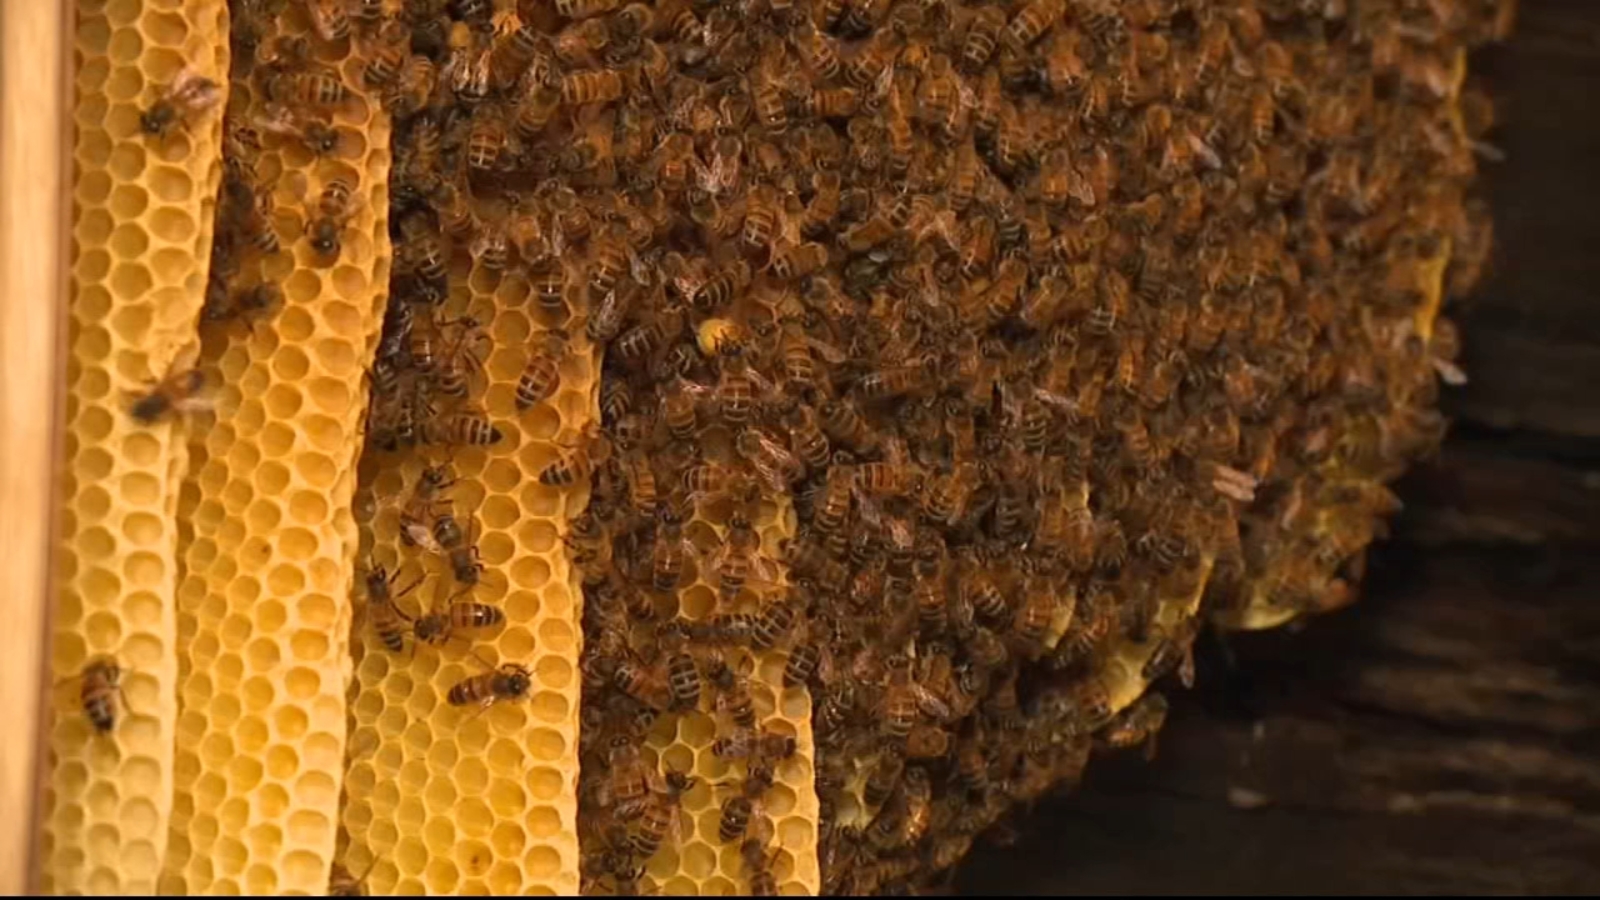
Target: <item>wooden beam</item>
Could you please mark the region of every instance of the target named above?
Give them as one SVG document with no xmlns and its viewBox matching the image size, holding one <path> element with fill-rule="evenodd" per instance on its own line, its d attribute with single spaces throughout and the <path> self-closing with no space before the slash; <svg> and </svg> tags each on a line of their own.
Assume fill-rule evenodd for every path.
<svg viewBox="0 0 1600 900">
<path fill-rule="evenodd" d="M 11 736 L 0 747 L 0 865 L 0 893 L 16 896 L 36 891 L 36 829 L 42 756 L 40 743 L 28 737 L 43 734 L 41 718 L 49 682 L 45 655 L 55 528 L 55 463 L 59 459 L 64 322 L 67 295 L 66 256 L 70 210 L 68 145 L 71 128 L 67 36 L 73 20 L 69 2 L 0 2 L 0 235 L 0 485 L 0 655 L 0 717 Z"/>
</svg>

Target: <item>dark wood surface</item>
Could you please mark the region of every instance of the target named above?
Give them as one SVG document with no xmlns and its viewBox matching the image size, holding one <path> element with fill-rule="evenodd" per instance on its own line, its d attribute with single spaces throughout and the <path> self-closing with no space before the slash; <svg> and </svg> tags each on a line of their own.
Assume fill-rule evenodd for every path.
<svg viewBox="0 0 1600 900">
<path fill-rule="evenodd" d="M 1132 754 L 1095 759 L 1079 792 L 1042 803 L 1014 823 L 1015 845 L 976 850 L 953 881 L 956 893 L 1113 894 L 1600 893 L 1600 366 L 1600 1 L 1523 0 L 1513 41 L 1475 54 L 1472 71 L 1493 86 L 1500 126 L 1489 137 L 1509 158 L 1484 170 L 1498 234 L 1492 268 L 1478 293 L 1450 310 L 1462 325 L 1469 384 L 1444 398 L 1457 425 L 1438 459 L 1411 472 L 1396 488 L 1406 503 L 1393 541 L 1375 550 L 1363 601 L 1346 610 L 1278 632 L 1206 638 L 1196 691 L 1163 685 L 1174 706 L 1154 763 Z"/>
<path fill-rule="evenodd" d="M 1464 328 L 1464 362 L 1472 378 L 1471 386 L 1448 398 L 1450 408 L 1464 418 L 1502 428 L 1523 428 L 1560 435 L 1600 438 L 1600 287 L 1600 131 L 1600 4 L 1589 0 L 1522 0 L 1514 35 L 1509 43 L 1480 50 L 1470 61 L 1474 79 L 1488 85 L 1496 99 L 1497 127 L 1488 138 L 1508 155 L 1504 163 L 1482 165 L 1495 222 L 1496 246 L 1488 276 L 1476 294 L 1454 310 Z"/>
<path fill-rule="evenodd" d="M 1230 636 L 1226 647 L 1213 642 L 1201 657 L 1201 687 L 1188 695 L 1167 684 L 1175 707 L 1153 764 L 1133 755 L 1095 759 L 1078 794 L 1053 800 L 1017 822 L 1018 845 L 977 851 L 957 878 L 961 893 L 1291 893 L 1600 893 L 1600 571 L 1588 553 L 1555 547 L 1416 551 L 1396 543 L 1374 561 L 1375 587 L 1361 604 L 1297 630 Z"/>
</svg>

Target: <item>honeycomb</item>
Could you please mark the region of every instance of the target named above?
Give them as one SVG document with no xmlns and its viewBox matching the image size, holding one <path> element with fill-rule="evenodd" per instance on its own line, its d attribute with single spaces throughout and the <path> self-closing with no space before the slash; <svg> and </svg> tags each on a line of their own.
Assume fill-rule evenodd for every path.
<svg viewBox="0 0 1600 900">
<path fill-rule="evenodd" d="M 55 893 L 152 893 L 157 886 L 173 811 L 179 646 L 175 598 L 179 575 L 176 508 L 187 456 L 181 432 L 166 424 L 143 428 L 126 415 L 124 391 L 140 392 L 191 348 L 202 301 L 215 191 L 220 175 L 220 118 L 214 110 L 157 143 L 141 134 L 141 113 L 185 67 L 221 82 L 228 72 L 227 10 L 222 0 L 189 0 L 159 9 L 121 3 L 81 3 L 76 28 L 75 184 L 62 535 L 52 660 L 61 682 L 52 694 L 57 712 L 50 729 L 42 850 L 43 890 Z M 80 710 L 81 673 L 96 658 L 121 666 L 121 721 L 108 734 L 98 734 Z"/>
<path fill-rule="evenodd" d="M 268 327 L 229 321 L 204 326 L 201 367 L 217 376 L 214 414 L 194 420 L 181 511 L 185 545 L 177 597 L 181 666 L 175 767 L 177 792 L 161 886 L 169 893 L 324 892 L 336 843 L 350 667 L 351 582 L 358 540 L 353 504 L 358 444 L 366 402 L 359 384 L 378 337 L 388 273 L 388 128 L 385 112 L 355 91 L 331 112 L 341 142 L 336 150 L 317 160 L 299 143 L 275 134 L 263 134 L 254 174 L 272 188 L 280 252 L 249 255 L 239 262 L 238 284 L 280 284 L 285 303 Z M 312 211 L 305 201 L 336 178 L 353 186 L 355 205 L 336 261 L 321 260 L 302 231 Z M 236 68 L 227 114 L 228 126 L 258 120 L 267 102 L 255 81 L 239 77 Z M 315 58 L 354 89 L 360 79 L 353 60 L 337 47 L 320 47 Z"/>
<path fill-rule="evenodd" d="M 646 861 L 640 888 L 646 893 L 705 896 L 748 894 L 754 892 L 737 842 L 721 840 L 722 803 L 735 794 L 748 776 L 747 762 L 722 758 L 713 752 L 713 743 L 726 729 L 717 722 L 715 686 L 706 684 L 696 708 L 662 716 L 649 733 L 645 763 L 662 771 L 685 772 L 701 782 L 683 796 L 682 816 L 690 823 L 677 832 L 669 832 L 660 850 Z M 733 670 L 749 673 L 748 689 L 760 731 L 795 738 L 795 753 L 774 766 L 774 785 L 763 795 L 758 813 L 771 827 L 768 865 L 780 894 L 815 895 L 821 883 L 816 854 L 818 807 L 813 770 L 814 746 L 809 695 L 802 689 L 783 687 L 786 655 L 780 650 L 735 649 L 726 661 Z M 763 554 L 778 557 L 781 543 L 794 535 L 794 513 L 782 498 L 755 519 Z M 704 621 L 715 606 L 716 581 L 708 568 L 699 568 L 679 599 L 679 612 L 692 621 Z M 687 527 L 710 545 L 721 544 L 727 527 L 708 516 L 696 516 Z M 604 773 L 604 765 L 593 764 L 584 770 Z"/>
<path fill-rule="evenodd" d="M 496 349 L 485 360 L 483 406 L 505 437 L 493 445 L 429 454 L 424 447 L 392 454 L 372 449 L 362 463 L 363 554 L 407 583 L 425 573 L 411 615 L 442 607 L 456 591 L 449 565 L 439 554 L 402 553 L 400 516 L 403 501 L 427 465 L 448 464 L 456 481 L 447 494 L 457 516 L 473 516 L 485 571 L 470 600 L 503 609 L 506 622 L 487 635 L 392 653 L 384 647 L 372 623 L 359 617 L 355 634 L 356 679 L 351 708 L 354 723 L 343 822 L 350 838 L 346 867 L 353 872 L 369 871 L 372 891 L 387 894 L 575 894 L 577 889 L 576 799 L 581 587 L 564 551 L 567 519 L 587 502 L 586 491 L 551 488 L 532 478 L 554 458 L 551 443 L 575 439 L 598 415 L 599 362 L 580 335 L 562 365 L 559 391 L 519 415 L 514 394 L 526 361 L 522 348 L 537 345 L 543 325 L 527 313 L 528 283 L 480 268 L 457 272 L 443 316 L 479 316 Z M 536 685 L 524 702 L 499 704 L 482 714 L 445 703 L 450 687 L 484 670 L 484 663 L 518 662 L 531 669 Z"/>
<path fill-rule="evenodd" d="M 1200 628 L 1266 628 L 1350 603 L 1396 499 L 1386 485 L 1440 441 L 1439 385 L 1460 383 L 1455 330 L 1440 309 L 1482 272 L 1493 231 L 1471 189 L 1487 125 L 1466 114 L 1466 52 L 1509 27 L 1505 0 L 1292 4 L 1278 0 L 645 2 L 111 1 L 81 4 L 65 550 L 52 662 L 65 683 L 98 658 L 121 665 L 122 685 L 96 701 L 119 718 L 103 735 L 63 684 L 55 705 L 43 845 L 49 890 L 186 893 L 872 893 L 933 885 L 988 827 L 1080 774 L 1093 755 L 1153 742 Z M 137 425 L 121 392 L 194 363 L 208 405 Z M 183 116 L 164 138 L 140 134 L 160 90 L 198 74 L 218 81 L 217 107 Z M 737 840 L 720 837 L 741 797 L 752 811 Z"/>
</svg>

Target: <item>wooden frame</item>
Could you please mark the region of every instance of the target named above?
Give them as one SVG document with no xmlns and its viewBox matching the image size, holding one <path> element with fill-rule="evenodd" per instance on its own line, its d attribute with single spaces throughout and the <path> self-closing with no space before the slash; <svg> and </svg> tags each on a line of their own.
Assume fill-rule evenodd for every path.
<svg viewBox="0 0 1600 900">
<path fill-rule="evenodd" d="M 0 893 L 15 896 L 34 892 L 39 884 L 36 835 L 42 782 L 44 701 L 50 685 L 47 654 L 56 525 L 58 461 L 60 457 L 68 247 L 71 212 L 70 179 L 71 114 L 70 43 L 74 9 L 71 0 L 52 2 L 0 2 L 0 239 L 0 622 L 0 714 L 12 735 L 0 745 L 0 865 Z"/>
</svg>

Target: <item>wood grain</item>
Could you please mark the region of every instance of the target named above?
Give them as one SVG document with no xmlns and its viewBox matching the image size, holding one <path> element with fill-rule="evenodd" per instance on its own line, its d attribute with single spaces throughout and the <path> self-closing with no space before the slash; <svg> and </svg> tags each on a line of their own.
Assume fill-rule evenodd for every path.
<svg viewBox="0 0 1600 900">
<path fill-rule="evenodd" d="M 0 2 L 0 341 L 0 547 L 0 717 L 13 737 L 0 743 L 0 894 L 17 895 L 31 892 L 37 882 L 34 847 L 42 757 L 38 743 L 20 737 L 39 733 L 47 680 L 44 654 L 54 527 L 54 464 L 58 457 L 63 324 L 67 285 L 64 265 L 69 208 L 67 188 L 68 71 L 64 48 L 72 12 L 67 2 Z"/>
<path fill-rule="evenodd" d="M 1592 894 L 1600 890 L 1600 643 L 1600 570 L 1587 550 L 1570 554 L 1553 546 L 1417 550 L 1390 543 L 1373 565 L 1372 588 L 1362 602 L 1300 630 L 1242 635 L 1201 655 L 1199 684 L 1193 695 L 1167 684 L 1175 704 L 1153 765 L 1132 754 L 1092 761 L 1081 794 L 1048 804 L 1016 824 L 1024 837 L 1013 850 L 976 852 L 956 883 L 962 893 L 1301 895 L 1398 893 L 1402 895 Z"/>
</svg>

